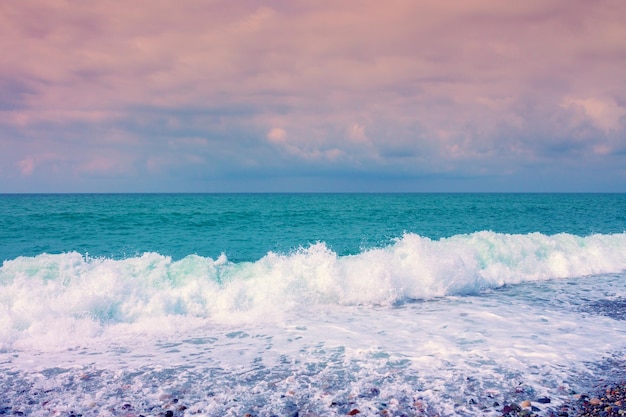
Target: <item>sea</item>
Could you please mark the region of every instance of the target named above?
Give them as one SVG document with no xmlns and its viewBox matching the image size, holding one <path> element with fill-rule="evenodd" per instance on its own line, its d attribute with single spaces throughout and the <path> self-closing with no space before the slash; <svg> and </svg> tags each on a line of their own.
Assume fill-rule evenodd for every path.
<svg viewBox="0 0 626 417">
<path fill-rule="evenodd" d="M 0 415 L 37 416 L 279 416 L 499 416 L 517 404 L 538 415 L 564 413 L 577 396 L 603 384 L 626 379 L 626 194 L 258 194 L 0 194 Z"/>
</svg>

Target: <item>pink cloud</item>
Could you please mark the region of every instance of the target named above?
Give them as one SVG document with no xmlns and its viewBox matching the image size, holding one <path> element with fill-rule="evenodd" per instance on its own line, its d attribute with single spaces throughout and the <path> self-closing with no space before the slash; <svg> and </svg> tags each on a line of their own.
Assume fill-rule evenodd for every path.
<svg viewBox="0 0 626 417">
<path fill-rule="evenodd" d="M 364 126 L 357 123 L 355 123 L 349 128 L 348 137 L 351 139 L 356 142 L 367 142 L 367 137 L 365 133 L 365 128 Z"/>
<path fill-rule="evenodd" d="M 619 130 L 626 124 L 626 106 L 622 107 L 613 100 L 603 100 L 596 98 L 575 99 L 567 96 L 563 101 L 563 107 L 567 108 L 574 107 L 578 107 L 582 109 L 586 117 L 590 119 L 597 127 L 607 132 Z"/>
<path fill-rule="evenodd" d="M 284 150 L 294 158 L 338 161 L 351 158 L 395 165 L 392 155 L 428 162 L 430 154 L 449 160 L 492 158 L 498 154 L 531 156 L 542 151 L 546 137 L 569 137 L 574 130 L 600 154 L 617 146 L 580 127 L 586 122 L 607 136 L 624 133 L 626 53 L 626 3 L 620 0 L 535 0 L 508 3 L 494 0 L 418 1 L 299 1 L 261 5 L 255 1 L 145 0 L 121 3 L 62 0 L 25 0 L 3 3 L 0 17 L 1 79 L 22 87 L 14 95 L 8 110 L 0 111 L 0 124 L 27 130 L 40 124 L 80 122 L 100 126 L 129 120 L 138 125 L 150 127 L 158 116 L 149 117 L 137 110 L 236 109 L 216 122 L 196 118 L 187 126 L 170 116 L 165 129 L 227 130 L 241 126 L 257 133 L 259 143 Z M 128 169 L 112 160 L 93 158 L 79 166 L 79 172 L 103 172 Z M 85 141 L 111 144 L 102 133 L 86 136 Z M 195 144 L 166 137 L 165 142 L 183 148 Z M 38 161 L 20 165 L 21 173 L 32 173 Z M 162 165 L 159 158 L 150 154 L 153 167 Z M 250 110 L 243 117 L 235 111 L 241 108 Z M 18 161 L 27 161 L 25 150 Z M 133 137 L 127 131 L 119 137 Z"/>
<path fill-rule="evenodd" d="M 21 175 L 26 176 L 28 176 L 32 174 L 35 167 L 35 163 L 33 159 L 31 158 L 27 158 L 19 161 L 17 165 L 20 171 Z"/>
<path fill-rule="evenodd" d="M 283 143 L 285 142 L 287 138 L 287 134 L 285 130 L 281 128 L 275 127 L 270 130 L 267 134 L 267 138 L 270 142 L 275 143 Z"/>
<path fill-rule="evenodd" d="M 44 166 L 64 164 L 68 158 L 62 155 L 52 152 L 41 152 L 43 153 L 30 154 L 19 160 L 16 165 L 21 176 L 30 176 L 40 167 Z"/>
<path fill-rule="evenodd" d="M 135 170 L 133 165 L 134 161 L 134 157 L 126 155 L 117 154 L 108 152 L 108 155 L 101 155 L 97 156 L 91 155 L 85 155 L 83 160 L 79 162 L 74 170 L 73 174 L 78 177 L 81 177 L 85 175 L 103 175 L 107 176 L 124 174 L 126 175 L 134 173 Z"/>
<path fill-rule="evenodd" d="M 0 112 L 0 122 L 5 123 L 9 125 L 24 126 L 45 122 L 64 123 L 75 122 L 98 123 L 115 120 L 124 117 L 123 113 L 119 111 L 81 110 L 30 109 L 24 110 L 9 110 Z"/>
<path fill-rule="evenodd" d="M 449 87 L 462 87 L 457 94 L 459 100 L 466 100 L 462 95 L 491 86 L 501 90 L 506 83 L 512 92 L 521 86 L 508 85 L 513 79 L 523 84 L 544 76 L 572 78 L 584 74 L 580 69 L 570 66 L 570 72 L 561 72 L 571 64 L 585 64 L 582 55 L 623 50 L 619 43 L 625 33 L 619 18 L 625 7 L 616 2 L 597 3 L 552 1 L 528 2 L 521 6 L 490 1 L 462 1 L 440 5 L 434 2 L 361 2 L 357 5 L 338 2 L 301 3 L 290 10 L 257 7 L 255 2 L 216 2 L 207 6 L 205 2 L 185 1 L 174 4 L 162 1 L 134 2 L 117 8 L 103 3 L 90 3 L 25 1 L 8 4 L 3 23 L 3 45 L 13 58 L 3 71 L 12 75 L 22 74 L 37 86 L 41 94 L 38 98 L 56 104 L 64 98 L 68 104 L 97 106 L 134 103 L 165 105 L 195 104 L 208 94 L 228 92 L 238 101 L 268 89 L 299 94 L 314 92 L 315 99 L 331 88 L 341 91 L 365 91 L 381 94 L 396 86 L 412 89 L 419 85 L 434 94 L 450 95 Z M 603 30 L 591 30 L 601 20 Z"/>
</svg>

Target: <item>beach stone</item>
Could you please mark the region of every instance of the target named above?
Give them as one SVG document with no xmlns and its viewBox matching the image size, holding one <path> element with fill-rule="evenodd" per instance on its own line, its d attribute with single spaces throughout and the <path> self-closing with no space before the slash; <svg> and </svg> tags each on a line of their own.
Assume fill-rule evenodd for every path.
<svg viewBox="0 0 626 417">
<path fill-rule="evenodd" d="M 536 400 L 536 401 L 543 404 L 546 404 L 551 402 L 551 399 L 547 397 L 541 397 Z"/>
<path fill-rule="evenodd" d="M 511 410 L 516 412 L 520 412 L 522 409 L 519 405 L 515 403 L 511 403 L 510 406 Z"/>
<path fill-rule="evenodd" d="M 348 414 L 348 415 L 352 416 L 360 413 L 361 412 L 357 409 L 352 409 Z"/>
<path fill-rule="evenodd" d="M 526 400 L 521 403 L 521 404 L 522 407 L 526 408 L 531 407 L 531 402 L 528 400 Z"/>
<path fill-rule="evenodd" d="M 589 403 L 592 405 L 600 405 L 601 403 L 601 401 L 597 398 L 594 397 L 589 400 Z"/>
<path fill-rule="evenodd" d="M 364 398 L 372 398 L 379 395 L 380 394 L 380 390 L 378 388 L 374 387 L 373 387 L 366 392 L 359 395 L 359 397 Z"/>
<path fill-rule="evenodd" d="M 287 417 L 297 417 L 299 416 L 299 412 L 297 404 L 290 400 L 285 403 L 284 408 L 284 413 L 283 415 Z"/>
</svg>

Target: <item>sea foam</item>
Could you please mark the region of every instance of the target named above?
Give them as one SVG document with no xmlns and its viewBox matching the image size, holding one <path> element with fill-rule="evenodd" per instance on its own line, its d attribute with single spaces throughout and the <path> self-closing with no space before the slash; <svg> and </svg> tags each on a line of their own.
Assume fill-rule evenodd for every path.
<svg viewBox="0 0 626 417">
<path fill-rule="evenodd" d="M 568 234 L 546 235 L 537 233 L 512 235 L 483 231 L 436 240 L 407 233 L 389 246 L 367 249 L 356 255 L 339 256 L 322 242 L 286 254 L 270 253 L 255 262 L 232 263 L 223 255 L 215 259 L 193 255 L 174 262 L 169 256 L 152 253 L 120 260 L 92 257 L 74 252 L 61 254 L 44 254 L 5 261 L 0 270 L 0 349 L 36 347 L 41 348 L 67 347 L 68 341 L 79 344 L 108 332 L 124 333 L 169 332 L 204 321 L 224 325 L 281 320 L 286 314 L 312 306 L 336 305 L 391 306 L 410 300 L 469 295 L 510 284 L 626 271 L 626 233 L 581 237 Z"/>
</svg>

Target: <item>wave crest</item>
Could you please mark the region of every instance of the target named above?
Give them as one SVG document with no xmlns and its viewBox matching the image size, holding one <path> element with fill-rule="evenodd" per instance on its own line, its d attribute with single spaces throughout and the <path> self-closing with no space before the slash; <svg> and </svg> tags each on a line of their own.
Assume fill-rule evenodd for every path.
<svg viewBox="0 0 626 417">
<path fill-rule="evenodd" d="M 357 255 L 339 256 L 322 242 L 287 254 L 270 253 L 256 262 L 232 263 L 223 255 L 216 259 L 190 255 L 178 261 L 156 253 L 120 260 L 87 257 L 75 252 L 55 255 L 45 254 L 6 261 L 0 269 L 0 340 L 14 341 L 26 334 L 44 335 L 54 330 L 92 335 L 102 333 L 107 327 L 123 324 L 151 323 L 169 317 L 209 319 L 219 323 L 265 320 L 307 305 L 390 305 L 409 299 L 426 299 L 449 295 L 468 295 L 507 284 L 626 271 L 626 233 L 582 237 L 566 234 L 549 236 L 538 233 L 513 235 L 484 231 L 435 240 L 407 233 L 389 246 L 366 250 Z"/>
</svg>

